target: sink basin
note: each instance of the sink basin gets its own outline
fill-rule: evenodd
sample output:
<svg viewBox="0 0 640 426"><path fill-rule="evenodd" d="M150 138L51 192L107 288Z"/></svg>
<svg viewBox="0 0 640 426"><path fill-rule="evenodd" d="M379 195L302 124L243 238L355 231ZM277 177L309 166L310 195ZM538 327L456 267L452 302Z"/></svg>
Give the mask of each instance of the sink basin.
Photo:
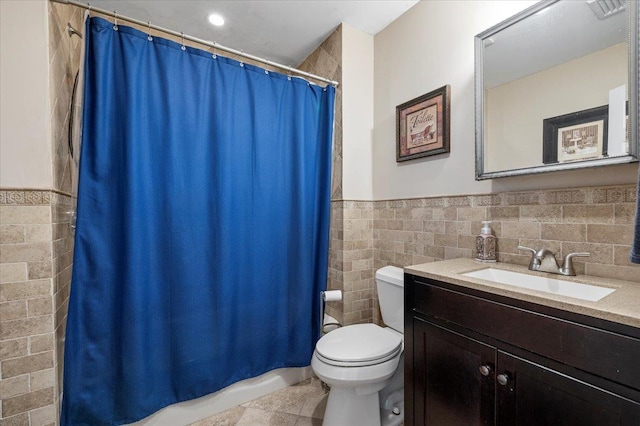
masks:
<svg viewBox="0 0 640 426"><path fill-rule="evenodd" d="M540 291L547 293L590 301L597 301L614 292L614 289L587 284L572 282L559 279L543 277L493 268L487 268L481 270L460 274L464 276L481 279L511 286Z"/></svg>

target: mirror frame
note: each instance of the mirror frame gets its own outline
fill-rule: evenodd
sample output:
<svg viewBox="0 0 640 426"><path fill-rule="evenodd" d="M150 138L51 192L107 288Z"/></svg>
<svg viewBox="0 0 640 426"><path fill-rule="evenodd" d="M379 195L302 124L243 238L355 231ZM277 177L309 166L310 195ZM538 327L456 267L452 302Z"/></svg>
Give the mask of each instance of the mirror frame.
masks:
<svg viewBox="0 0 640 426"><path fill-rule="evenodd" d="M483 52L484 40L494 35L500 31L562 0L543 0L496 25L475 36L475 114L476 180L481 180L505 177L536 174L555 171L562 171L618 164L630 163L639 161L640 143L638 137L640 133L640 121L638 114L640 101L639 82L640 76L638 70L640 53L639 24L640 19L638 2L632 0L626 2L627 11L629 20L628 67L630 138L628 155L610 158L605 158L571 163L542 165L510 170L494 171L490 172L484 170L484 90L483 73L484 59Z"/></svg>

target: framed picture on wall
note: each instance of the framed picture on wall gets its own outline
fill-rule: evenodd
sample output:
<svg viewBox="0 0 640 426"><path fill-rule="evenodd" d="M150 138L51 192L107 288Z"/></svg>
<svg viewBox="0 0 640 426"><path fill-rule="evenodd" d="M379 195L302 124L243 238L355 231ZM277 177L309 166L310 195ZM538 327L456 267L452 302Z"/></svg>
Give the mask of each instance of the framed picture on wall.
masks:
<svg viewBox="0 0 640 426"><path fill-rule="evenodd" d="M446 85L426 94L397 106L396 111L397 142L396 157L397 162L450 152L450 85Z"/></svg>
<svg viewBox="0 0 640 426"><path fill-rule="evenodd" d="M543 120L543 164L562 163L607 157L608 119L608 105L585 110L546 119Z"/></svg>

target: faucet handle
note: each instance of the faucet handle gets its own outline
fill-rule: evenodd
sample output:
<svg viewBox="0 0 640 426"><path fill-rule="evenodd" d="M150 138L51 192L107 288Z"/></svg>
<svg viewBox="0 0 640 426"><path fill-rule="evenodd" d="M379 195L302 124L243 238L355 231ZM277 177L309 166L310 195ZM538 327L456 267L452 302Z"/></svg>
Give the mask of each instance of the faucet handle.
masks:
<svg viewBox="0 0 640 426"><path fill-rule="evenodd" d="M531 252L533 254L531 255L535 255L537 251L534 249L528 247L522 246L520 246L516 247L520 250L524 251L526 250Z"/></svg>
<svg viewBox="0 0 640 426"><path fill-rule="evenodd" d="M574 276L576 275L572 260L575 257L590 257L590 253L586 252L577 252L573 253L570 253L565 256L563 264L561 270L561 274L569 276Z"/></svg>
<svg viewBox="0 0 640 426"><path fill-rule="evenodd" d="M540 262L536 257L537 251L534 249L527 247L522 246L518 246L517 248L522 251L529 251L531 254L531 259L530 264L528 269L531 270L536 270L538 266L539 268Z"/></svg>

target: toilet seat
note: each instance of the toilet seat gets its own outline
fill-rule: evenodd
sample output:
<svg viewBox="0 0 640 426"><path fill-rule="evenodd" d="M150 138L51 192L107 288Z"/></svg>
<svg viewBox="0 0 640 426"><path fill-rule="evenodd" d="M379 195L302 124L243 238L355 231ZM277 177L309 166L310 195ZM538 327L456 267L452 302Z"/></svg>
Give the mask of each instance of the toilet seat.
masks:
<svg viewBox="0 0 640 426"><path fill-rule="evenodd" d="M399 355L402 350L402 339L399 335L390 332L374 324L358 324L340 328L329 333L321 338L316 345L316 355L319 360L330 365L346 367L363 367L382 363L392 359Z"/></svg>

